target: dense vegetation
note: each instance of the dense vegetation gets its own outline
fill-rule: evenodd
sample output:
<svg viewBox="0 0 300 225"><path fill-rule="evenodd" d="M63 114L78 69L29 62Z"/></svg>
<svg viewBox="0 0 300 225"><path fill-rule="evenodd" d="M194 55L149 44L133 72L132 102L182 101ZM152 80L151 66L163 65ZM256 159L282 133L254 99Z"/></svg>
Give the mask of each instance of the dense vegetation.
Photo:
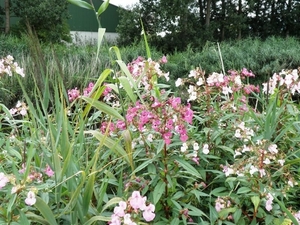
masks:
<svg viewBox="0 0 300 225"><path fill-rule="evenodd" d="M170 72L170 76L173 80L171 84L174 88L174 81L180 77L185 77L189 74L189 70L199 66L209 74L216 71L221 72L222 66L220 57L222 56L225 72L231 69L238 69L246 68L252 71L257 77L250 82L256 84L266 80L276 72L280 71L287 68L297 68L300 64L300 53L299 55L300 44L299 40L291 37L287 38L281 38L271 37L263 40L254 37L233 42L222 42L218 49L218 44L214 42L207 42L199 51L189 48L185 51L167 55L169 62L162 67L166 70ZM96 79L99 74L99 72L110 66L113 54L109 49L110 45L107 43L102 46L102 52L98 63L91 62L91 58L95 55L95 46L88 46L42 45L43 54L42 58L45 58L46 67L54 77L57 72L58 64L63 71L67 89L75 85L79 88L83 86L91 79ZM0 55L4 56L8 54L13 55L21 63L25 65L28 77L35 76L35 72L32 60L33 45L25 36L21 39L11 36L2 35L0 38ZM134 45L120 48L123 60L128 63L138 56L146 56L144 44L141 42ZM4 80L5 87L10 87L11 92L0 95L1 101L9 105L14 104L18 97L16 87L9 85L12 79ZM164 54L152 47L152 58L157 59ZM30 79L28 79L29 85L26 89L30 89Z"/></svg>

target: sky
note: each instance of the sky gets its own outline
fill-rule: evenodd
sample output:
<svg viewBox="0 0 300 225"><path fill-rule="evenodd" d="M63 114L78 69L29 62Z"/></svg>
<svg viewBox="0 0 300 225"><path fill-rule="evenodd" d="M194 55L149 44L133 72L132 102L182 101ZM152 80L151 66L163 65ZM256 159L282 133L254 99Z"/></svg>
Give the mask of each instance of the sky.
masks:
<svg viewBox="0 0 300 225"><path fill-rule="evenodd" d="M128 5L132 5L139 2L139 0L110 0L110 4L111 3L117 6L121 6L126 7Z"/></svg>

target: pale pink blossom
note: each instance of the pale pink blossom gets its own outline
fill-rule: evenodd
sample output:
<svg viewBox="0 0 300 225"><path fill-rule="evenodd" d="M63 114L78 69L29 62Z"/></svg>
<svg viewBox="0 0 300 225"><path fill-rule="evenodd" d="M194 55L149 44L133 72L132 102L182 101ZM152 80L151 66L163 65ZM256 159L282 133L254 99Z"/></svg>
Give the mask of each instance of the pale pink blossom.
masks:
<svg viewBox="0 0 300 225"><path fill-rule="evenodd" d="M143 214L143 218L148 222L152 221L155 217L155 212L154 214L155 208L156 207L152 204L150 204L144 208Z"/></svg>
<svg viewBox="0 0 300 225"><path fill-rule="evenodd" d="M34 205L36 203L36 199L35 194L33 191L29 191L27 195L27 198L25 199L25 203L30 206Z"/></svg>
<svg viewBox="0 0 300 225"><path fill-rule="evenodd" d="M0 189L1 189L6 186L6 185L9 181L8 177L2 172L0 172Z"/></svg>

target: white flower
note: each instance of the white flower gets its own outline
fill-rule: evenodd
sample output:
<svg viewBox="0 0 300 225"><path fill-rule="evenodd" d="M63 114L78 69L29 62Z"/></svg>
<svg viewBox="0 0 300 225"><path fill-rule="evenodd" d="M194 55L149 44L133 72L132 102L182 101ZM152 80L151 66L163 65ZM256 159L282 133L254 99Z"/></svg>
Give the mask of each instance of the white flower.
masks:
<svg viewBox="0 0 300 225"><path fill-rule="evenodd" d="M236 76L234 79L234 83L239 86L243 85L242 84L242 82L240 76Z"/></svg>
<svg viewBox="0 0 300 225"><path fill-rule="evenodd" d="M290 187L294 187L294 183L290 180L289 179L288 184Z"/></svg>
<svg viewBox="0 0 300 225"><path fill-rule="evenodd" d="M200 85L204 84L204 82L202 78L200 77L197 82L196 84L199 86L202 86Z"/></svg>
<svg viewBox="0 0 300 225"><path fill-rule="evenodd" d="M196 151L199 150L199 145L196 141L193 145L193 149Z"/></svg>
<svg viewBox="0 0 300 225"><path fill-rule="evenodd" d="M249 172L252 176L255 172L258 172L258 170L255 166L251 165Z"/></svg>
<svg viewBox="0 0 300 225"><path fill-rule="evenodd" d="M250 148L248 146L244 145L243 148L242 152L244 153L245 152L249 152L250 150Z"/></svg>
<svg viewBox="0 0 300 225"><path fill-rule="evenodd" d="M235 151L234 158L238 157L236 156L242 155L242 153L240 151L236 150Z"/></svg>
<svg viewBox="0 0 300 225"><path fill-rule="evenodd" d="M202 152L207 155L208 153L209 155L210 150L209 152L209 148L208 144L204 144L203 147Z"/></svg>
<svg viewBox="0 0 300 225"><path fill-rule="evenodd" d="M224 165L223 172L224 172L226 177L227 177L232 174L234 174L234 170L232 168L225 166Z"/></svg>
<svg viewBox="0 0 300 225"><path fill-rule="evenodd" d="M189 85L189 89L187 90L188 92L188 93L192 94L190 93L194 92L194 86L193 85Z"/></svg>
<svg viewBox="0 0 300 225"><path fill-rule="evenodd" d="M286 160L278 160L278 162L282 167L284 165L285 161Z"/></svg>
<svg viewBox="0 0 300 225"><path fill-rule="evenodd" d="M147 137L147 139L149 142L153 142L153 134L149 134Z"/></svg>
<svg viewBox="0 0 300 225"><path fill-rule="evenodd" d="M271 144L270 146L269 144L268 150L273 154L277 154L278 152L277 145L275 144Z"/></svg>
<svg viewBox="0 0 300 225"><path fill-rule="evenodd" d="M222 92L224 95L228 95L228 94L233 92L231 88L232 87L224 87L226 86L222 87Z"/></svg>
<svg viewBox="0 0 300 225"><path fill-rule="evenodd" d="M268 159L270 158L267 158L262 162L267 165L271 163L272 162Z"/></svg>
<svg viewBox="0 0 300 225"><path fill-rule="evenodd" d="M181 147L181 152L186 152L187 148L188 150L188 145L185 143L183 143Z"/></svg>
<svg viewBox="0 0 300 225"><path fill-rule="evenodd" d="M178 87L182 85L183 83L182 79L180 78L179 77L175 83L175 86Z"/></svg>
<svg viewBox="0 0 300 225"><path fill-rule="evenodd" d="M241 133L240 129L237 129L235 132L235 137L237 138L241 138Z"/></svg>
<svg viewBox="0 0 300 225"><path fill-rule="evenodd" d="M198 73L194 70L191 70L188 76L189 77L194 77L195 78L197 74Z"/></svg>
<svg viewBox="0 0 300 225"><path fill-rule="evenodd" d="M195 91L191 92L188 100L187 99L188 102L193 101L197 99L197 92L193 92Z"/></svg>

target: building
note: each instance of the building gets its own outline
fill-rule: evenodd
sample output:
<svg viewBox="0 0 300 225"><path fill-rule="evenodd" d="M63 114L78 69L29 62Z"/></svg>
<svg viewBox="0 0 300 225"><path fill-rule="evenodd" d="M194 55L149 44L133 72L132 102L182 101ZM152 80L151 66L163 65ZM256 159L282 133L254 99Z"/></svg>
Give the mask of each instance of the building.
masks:
<svg viewBox="0 0 300 225"><path fill-rule="evenodd" d="M74 43L94 43L97 39L98 24L95 13L91 10L79 7L70 3L69 6L69 13L70 17L68 22L72 37ZM105 35L106 39L110 41L114 41L118 36L117 31L116 33L116 28L119 22L119 13L118 11L119 7L112 4L109 4L108 8L102 13L100 18L101 22L101 26L107 30ZM19 18L14 16L12 12L10 15L10 25L13 25L19 22ZM102 0L93 0L94 7L97 10L103 2ZM4 33L4 22L2 25L1 20L5 22L5 15L0 15L0 23L1 29ZM4 6L4 1L0 1L0 6L3 10ZM89 1L85 0L86 1L89 3Z"/></svg>
<svg viewBox="0 0 300 225"><path fill-rule="evenodd" d="M97 41L98 24L95 13L91 10L79 7L70 3L69 9L70 18L68 22L70 27L72 38L75 43L93 43ZM110 4L106 10L100 17L101 26L106 29L105 38L110 41L114 41L118 36L117 31L116 33L116 28L119 22L119 15L118 11L119 7L112 4ZM93 0L94 7L97 10L103 2L102 0Z"/></svg>

